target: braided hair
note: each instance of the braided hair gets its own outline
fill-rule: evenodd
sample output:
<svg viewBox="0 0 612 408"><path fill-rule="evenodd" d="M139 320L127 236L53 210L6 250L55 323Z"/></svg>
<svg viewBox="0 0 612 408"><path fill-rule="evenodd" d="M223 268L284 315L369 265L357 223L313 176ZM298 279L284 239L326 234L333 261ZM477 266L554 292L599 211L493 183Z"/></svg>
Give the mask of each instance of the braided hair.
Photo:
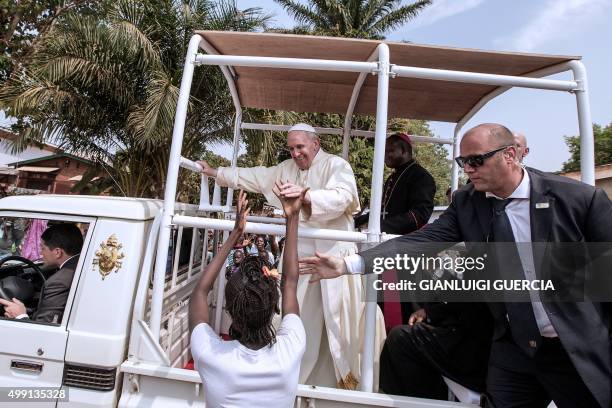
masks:
<svg viewBox="0 0 612 408"><path fill-rule="evenodd" d="M241 263L238 271L232 274L227 283L225 290L226 308L232 319L232 323L229 330L230 337L244 344L273 345L276 340L276 333L272 323L273 313L280 313L279 304L280 293L277 280L272 277L265 276L262 269L265 266L270 269L269 263L256 256L248 256Z"/></svg>

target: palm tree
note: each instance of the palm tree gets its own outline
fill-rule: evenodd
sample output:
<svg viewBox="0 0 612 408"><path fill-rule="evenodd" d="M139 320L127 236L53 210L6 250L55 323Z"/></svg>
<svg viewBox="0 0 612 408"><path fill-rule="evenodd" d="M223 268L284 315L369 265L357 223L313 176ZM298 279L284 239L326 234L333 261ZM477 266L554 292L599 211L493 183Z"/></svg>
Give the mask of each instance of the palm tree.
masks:
<svg viewBox="0 0 612 408"><path fill-rule="evenodd" d="M296 29L301 32L308 31L316 35L322 35L374 39L383 39L386 33L399 27L411 19L415 18L423 9L431 4L433 0L419 0L407 5L402 6L402 0L309 0L307 6L296 0L274 0L279 4L292 16L299 25Z"/></svg>
<svg viewBox="0 0 612 408"><path fill-rule="evenodd" d="M234 0L118 0L107 2L100 15L68 14L55 24L40 42L36 52L22 70L15 72L0 90L0 106L8 115L18 118L17 129L21 136L16 145L16 149L41 141L50 141L74 153L85 155L101 163L102 171L101 183L111 182L115 193L154 197L162 196L174 118L187 43L195 29L255 30L264 28L268 18L258 7L239 11ZM233 105L226 88L226 83L216 67L198 67L194 75L184 141L183 155L195 158L204 153L206 142L221 140L231 135Z"/></svg>

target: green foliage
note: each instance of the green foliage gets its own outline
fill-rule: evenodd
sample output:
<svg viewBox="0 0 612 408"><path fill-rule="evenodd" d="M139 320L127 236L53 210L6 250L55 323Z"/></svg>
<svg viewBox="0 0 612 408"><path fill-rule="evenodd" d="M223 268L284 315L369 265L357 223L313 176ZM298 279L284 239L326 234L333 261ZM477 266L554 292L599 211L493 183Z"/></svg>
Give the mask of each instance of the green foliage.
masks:
<svg viewBox="0 0 612 408"><path fill-rule="evenodd" d="M442 145L436 144L420 144L416 146L414 155L416 160L426 169L431 173L436 183L436 193L434 199L434 204L439 206L443 205L447 205L446 190L450 187L451 165L447 159L448 152Z"/></svg>
<svg viewBox="0 0 612 408"><path fill-rule="evenodd" d="M8 78L15 68L24 64L35 49L41 36L47 33L60 17L70 12L77 12L81 14L90 14L100 10L104 2L100 1L70 0L0 0L0 85Z"/></svg>
<svg viewBox="0 0 612 408"><path fill-rule="evenodd" d="M433 0L421 0L402 6L402 0L312 0L305 2L294 0L274 0L279 4L292 16L298 25L294 30L298 33L308 33L316 35L374 39L383 39L386 33L401 26L418 15L418 13L431 4Z"/></svg>
<svg viewBox="0 0 612 408"><path fill-rule="evenodd" d="M603 128L601 125L595 124L593 126L593 130L595 142L595 165L612 164L612 123ZM580 171L580 155L581 149L579 136L565 136L565 141L568 146L570 153L570 159L562 165L562 172Z"/></svg>
<svg viewBox="0 0 612 408"><path fill-rule="evenodd" d="M18 74L14 73L0 90L0 109L19 120L14 128L21 136L14 146L18 150L40 141L52 142L73 153L84 155L101 163L101 184L109 184L112 193L149 197L162 197L185 52L189 40L195 29L251 30L264 28L268 17L257 8L238 10L234 0L198 0L189 2L168 0L116 0L107 2L97 15L69 12L61 16L39 40L39 45ZM185 157L199 157L205 152L205 143L230 139L232 132L234 108L224 80L217 67L197 67L194 74L182 151ZM180 195L186 173L181 172L178 184Z"/></svg>

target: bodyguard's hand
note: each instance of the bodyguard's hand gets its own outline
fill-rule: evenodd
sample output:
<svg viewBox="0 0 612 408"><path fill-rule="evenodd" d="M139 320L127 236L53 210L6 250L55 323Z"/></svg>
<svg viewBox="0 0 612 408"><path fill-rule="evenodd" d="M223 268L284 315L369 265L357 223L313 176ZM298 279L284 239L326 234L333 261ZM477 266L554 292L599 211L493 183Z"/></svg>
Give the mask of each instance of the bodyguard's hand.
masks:
<svg viewBox="0 0 612 408"><path fill-rule="evenodd" d="M310 283L318 282L322 279L330 279L335 278L347 273L346 264L342 258L326 255L315 251L315 256L299 259L299 265L300 275L312 275Z"/></svg>
<svg viewBox="0 0 612 408"><path fill-rule="evenodd" d="M18 316L26 313L26 307L18 298L14 298L10 301L4 299L0 299L0 305L4 306L5 313L4 316L8 318L15 318Z"/></svg>
<svg viewBox="0 0 612 408"><path fill-rule="evenodd" d="M421 308L416 311L410 315L408 322L409 325L412 326L416 323L419 323L425 320L426 320L427 316L425 309Z"/></svg>

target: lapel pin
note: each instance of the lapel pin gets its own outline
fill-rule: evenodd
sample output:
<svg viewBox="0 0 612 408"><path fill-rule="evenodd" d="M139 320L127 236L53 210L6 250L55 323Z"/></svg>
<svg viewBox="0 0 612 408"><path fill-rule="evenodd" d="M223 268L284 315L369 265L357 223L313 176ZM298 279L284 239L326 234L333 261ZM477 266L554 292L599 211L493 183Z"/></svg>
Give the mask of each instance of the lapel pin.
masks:
<svg viewBox="0 0 612 408"><path fill-rule="evenodd" d="M535 206L536 209L545 209L549 208L549 203L547 202L544 202L540 203L536 203Z"/></svg>

